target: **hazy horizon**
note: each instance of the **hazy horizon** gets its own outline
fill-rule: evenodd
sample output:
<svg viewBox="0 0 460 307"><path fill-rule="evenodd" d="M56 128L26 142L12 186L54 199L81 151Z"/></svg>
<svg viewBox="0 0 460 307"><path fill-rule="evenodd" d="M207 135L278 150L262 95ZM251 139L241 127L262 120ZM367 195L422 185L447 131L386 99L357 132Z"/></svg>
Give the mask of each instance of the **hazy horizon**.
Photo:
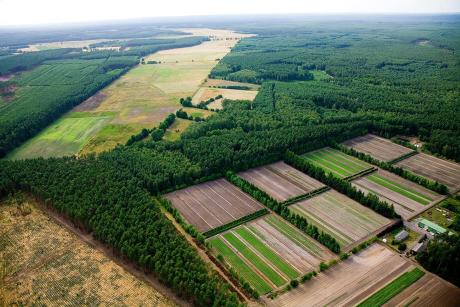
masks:
<svg viewBox="0 0 460 307"><path fill-rule="evenodd" d="M142 19L208 16L228 16L275 15L371 15L432 14L456 14L460 12L460 0L401 0L375 1L353 0L347 1L331 0L300 2L293 0L286 0L282 2L271 0L255 0L251 1L233 0L231 4L209 0L189 1L171 0L159 3L143 0L132 0L128 2L119 0L107 1L109 0L93 1L87 0L69 1L46 0L42 1L20 0L0 0L0 26L19 26L65 24L98 23L114 21L132 21Z"/></svg>

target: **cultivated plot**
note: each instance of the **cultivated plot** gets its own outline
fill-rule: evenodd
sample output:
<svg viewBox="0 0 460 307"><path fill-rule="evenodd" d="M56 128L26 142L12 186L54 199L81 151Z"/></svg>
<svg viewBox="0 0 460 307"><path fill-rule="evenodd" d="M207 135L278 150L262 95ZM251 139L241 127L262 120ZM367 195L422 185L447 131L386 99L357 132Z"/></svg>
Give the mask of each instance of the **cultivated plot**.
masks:
<svg viewBox="0 0 460 307"><path fill-rule="evenodd" d="M397 213L407 220L417 215L439 201L443 196L391 173L383 170L377 170L379 171L357 179L352 182L352 185L365 193L369 193L370 192L378 196L381 200L393 205Z"/></svg>
<svg viewBox="0 0 460 307"><path fill-rule="evenodd" d="M397 254L378 244L374 244L366 249L333 267L329 269L326 273L320 274L315 278L298 287L280 296L274 300L265 300L269 306L352 306L358 304L373 293L405 272L413 268L413 265Z"/></svg>
<svg viewBox="0 0 460 307"><path fill-rule="evenodd" d="M371 134L367 134L367 135L354 138L343 143L346 146L352 148L357 151L363 153L368 154L374 158L381 161L388 162L394 160L414 151L409 148L396 144L387 139L376 136Z"/></svg>
<svg viewBox="0 0 460 307"><path fill-rule="evenodd" d="M335 238L342 247L346 249L364 240L370 236L375 235L380 232L383 228L388 226L392 221L376 213L370 209L341 194L334 190L330 190L312 198L300 202L291 206L290 209L294 212L304 217L312 224L316 226L321 230L329 234Z"/></svg>
<svg viewBox="0 0 460 307"><path fill-rule="evenodd" d="M215 228L219 226L227 224L264 208L261 204L224 179L220 179L193 186L164 195L172 204L191 225L195 226L198 231L205 232Z"/></svg>
<svg viewBox="0 0 460 307"><path fill-rule="evenodd" d="M382 306L425 306L436 306L453 307L457 306L460 301L460 288L457 287L430 273L426 273L423 277Z"/></svg>
<svg viewBox="0 0 460 307"><path fill-rule="evenodd" d="M216 253L224 256L225 261L256 289L261 294L277 288L306 273L317 269L321 261L329 261L336 256L321 245L275 215L270 215L245 224L210 239L212 245Z"/></svg>
<svg viewBox="0 0 460 307"><path fill-rule="evenodd" d="M238 175L267 193L268 194L275 199L282 202L294 197L302 195L323 187L326 186L325 185L283 162L277 162L272 164L252 169L238 174Z"/></svg>
<svg viewBox="0 0 460 307"><path fill-rule="evenodd" d="M460 189L460 164L441 159L424 153L420 153L396 163L396 166L401 167L408 170L425 177L439 182L447 186L452 193Z"/></svg>
<svg viewBox="0 0 460 307"><path fill-rule="evenodd" d="M302 155L302 157L311 163L317 166L323 168L327 172L329 172L340 178L344 178L352 176L373 168L373 166L369 164L358 159L331 148L326 147L322 149L310 152L306 154Z"/></svg>
<svg viewBox="0 0 460 307"><path fill-rule="evenodd" d="M56 223L36 207L32 201L26 202L20 205L0 200L0 306L75 306L94 305L129 306L175 306L172 301L107 257L101 252L82 241L75 235Z"/></svg>

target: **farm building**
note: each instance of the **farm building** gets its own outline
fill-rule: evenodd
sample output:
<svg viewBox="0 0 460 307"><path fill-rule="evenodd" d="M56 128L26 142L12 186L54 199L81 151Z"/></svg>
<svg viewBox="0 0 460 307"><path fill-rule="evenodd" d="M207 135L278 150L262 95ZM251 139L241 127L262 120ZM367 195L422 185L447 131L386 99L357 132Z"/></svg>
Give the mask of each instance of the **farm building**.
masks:
<svg viewBox="0 0 460 307"><path fill-rule="evenodd" d="M405 240L409 235L409 234L406 230L402 230L402 231L398 233L395 237L395 239L397 242L401 242Z"/></svg>
<svg viewBox="0 0 460 307"><path fill-rule="evenodd" d="M428 242L426 239L425 241L418 243L411 249L410 253L414 255L415 255L425 250L428 244Z"/></svg>
<svg viewBox="0 0 460 307"><path fill-rule="evenodd" d="M438 225L437 224L425 219L419 219L417 223L419 227L426 230L430 232L430 233L439 234L446 232L446 229Z"/></svg>

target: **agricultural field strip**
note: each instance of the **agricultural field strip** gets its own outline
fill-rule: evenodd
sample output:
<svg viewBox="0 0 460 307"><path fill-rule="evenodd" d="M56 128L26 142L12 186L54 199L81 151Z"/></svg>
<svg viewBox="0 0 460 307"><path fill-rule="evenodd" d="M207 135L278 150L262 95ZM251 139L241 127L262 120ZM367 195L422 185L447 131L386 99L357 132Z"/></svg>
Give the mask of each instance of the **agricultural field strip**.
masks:
<svg viewBox="0 0 460 307"><path fill-rule="evenodd" d="M213 181L205 183L167 194L166 196L181 213L189 223L197 227L199 231L204 232L237 219L264 208L258 203L250 197L231 185L223 179ZM208 227L203 226L201 221L205 223Z"/></svg>
<svg viewBox="0 0 460 307"><path fill-rule="evenodd" d="M331 234L344 244L348 245L365 237L377 229L385 225L390 223L390 220L378 215L369 209L334 191L329 191L310 199L300 202L293 207L294 211L306 216L307 220L310 219L320 229Z"/></svg>
<svg viewBox="0 0 460 307"><path fill-rule="evenodd" d="M365 178L367 178L375 183L393 191L405 196L415 201L424 205L429 204L433 199L428 196L424 195L413 190L408 187L404 187L397 183L376 174L371 174Z"/></svg>
<svg viewBox="0 0 460 307"><path fill-rule="evenodd" d="M268 216L265 220L268 224L274 228L292 241L303 249L310 253L314 254L318 258L324 258L324 254L329 254L333 256L333 254L329 252L329 250L322 246L314 240L302 234L293 226L276 218L272 216Z"/></svg>
<svg viewBox="0 0 460 307"><path fill-rule="evenodd" d="M344 154L336 150L331 149L327 148L324 148L319 150L308 153L302 156L313 163L318 164L343 177L347 177L358 173L368 169L372 168L372 166L366 163L352 157Z"/></svg>
<svg viewBox="0 0 460 307"><path fill-rule="evenodd" d="M364 178L360 178L360 180L353 181L352 184L353 185L367 195L369 193L377 195L379 199L393 205L397 213L402 216L405 220L409 219L415 214L419 211L423 210L425 207L421 205L406 198L402 199L400 195L387 190L380 186L376 185L369 181Z"/></svg>
<svg viewBox="0 0 460 307"><path fill-rule="evenodd" d="M248 282L259 292L263 294L268 292L272 290L272 288L263 278L259 276L254 269L250 266L238 255L229 247L227 243L223 241L220 237L215 237L210 240L212 247L216 249L219 254L221 254L228 263L244 280Z"/></svg>
<svg viewBox="0 0 460 307"><path fill-rule="evenodd" d="M349 236L331 224L316 217L314 215L307 211L302 207L296 205L291 208L293 211L301 216L304 216L309 222L315 226L321 231L329 234L335 238L339 243L342 247L350 245L354 240Z"/></svg>
<svg viewBox="0 0 460 307"><path fill-rule="evenodd" d="M300 270L291 265L283 260L280 254L264 245L259 237L249 228L241 227L236 229L232 233L234 234L252 250L270 262L276 267L277 271L282 273L283 277L291 279L295 278L299 276Z"/></svg>
<svg viewBox="0 0 460 307"><path fill-rule="evenodd" d="M433 274L427 272L423 277L387 302L383 306L387 307L392 306L407 306L414 303L420 306L435 306L454 307L458 306L458 302L460 301L460 289L457 287L447 282Z"/></svg>
<svg viewBox="0 0 460 307"><path fill-rule="evenodd" d="M273 164L252 169L238 174L241 177L257 186L279 201L285 201L293 197L296 197L324 186L323 184L289 166L283 162L278 162Z"/></svg>
<svg viewBox="0 0 460 307"><path fill-rule="evenodd" d="M420 153L416 155L403 160L396 163L396 167L397 166L407 169L415 173L440 182L446 185L451 189L458 189L460 186L460 165L456 163L440 159L423 153Z"/></svg>
<svg viewBox="0 0 460 307"><path fill-rule="evenodd" d="M409 153L413 151L413 150L379 137L372 135L365 135L367 136L358 137L347 141L343 143L343 144L356 150L370 155L379 160L387 162L396 159Z"/></svg>
<svg viewBox="0 0 460 307"><path fill-rule="evenodd" d="M411 263L405 260L395 253L384 247L379 244L375 244L333 267L324 274L319 274L319 276L296 289L280 296L274 300L266 300L267 305L272 306L347 306L355 305L376 291L395 278L413 267Z"/></svg>
<svg viewBox="0 0 460 307"><path fill-rule="evenodd" d="M357 306L362 307L368 306L366 307L380 306L401 292L422 277L426 273L417 267L404 273L389 283L384 287L378 291L373 294Z"/></svg>
<svg viewBox="0 0 460 307"><path fill-rule="evenodd" d="M248 227L261 238L268 245L273 249L278 251L279 254L283 255L283 258L291 264L299 267L300 271L304 273L316 268L321 261L335 257L334 254L326 252L324 247L323 253L319 256L311 251L311 248L306 248L306 246L301 245L294 241L269 223L268 224L267 219L261 219L251 223ZM304 235L302 239L308 242L312 239L310 239Z"/></svg>
<svg viewBox="0 0 460 307"><path fill-rule="evenodd" d="M259 271L262 275L260 276L266 277L271 284L276 287L279 287L289 280L281 275L269 261L266 260L256 253L231 232L227 232L220 237L227 243L236 251L238 255L240 255Z"/></svg>

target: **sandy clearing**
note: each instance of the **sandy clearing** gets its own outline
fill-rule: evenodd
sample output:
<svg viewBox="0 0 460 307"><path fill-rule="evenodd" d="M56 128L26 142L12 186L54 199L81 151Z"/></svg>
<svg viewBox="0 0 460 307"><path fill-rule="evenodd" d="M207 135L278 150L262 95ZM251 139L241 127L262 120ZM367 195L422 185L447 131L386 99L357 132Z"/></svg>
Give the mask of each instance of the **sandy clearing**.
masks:
<svg viewBox="0 0 460 307"><path fill-rule="evenodd" d="M423 153L416 154L395 164L398 166L407 169L415 173L426 177L432 180L435 180L446 185L452 193L460 189L460 164L442 159Z"/></svg>
<svg viewBox="0 0 460 307"><path fill-rule="evenodd" d="M388 306L407 306L409 303L412 306L417 306L430 307L434 306L453 307L458 306L460 299L460 288L457 287L447 282L433 274L427 272L423 277L382 306L390 307Z"/></svg>
<svg viewBox="0 0 460 307"><path fill-rule="evenodd" d="M301 195L325 186L322 183L312 178L281 161L272 164L252 169L238 174L241 177L255 185L271 196L279 201L285 201L293 197Z"/></svg>
<svg viewBox="0 0 460 307"><path fill-rule="evenodd" d="M218 226L223 225L264 208L263 206L224 179L220 179L193 186L164 195L190 224L194 225L199 232L205 232Z"/></svg>
<svg viewBox="0 0 460 307"><path fill-rule="evenodd" d="M260 87L260 85L249 83L247 83L232 81L220 79L207 79L203 84L204 87L216 87L235 86L242 86L250 88L252 90L258 90Z"/></svg>
<svg viewBox="0 0 460 307"><path fill-rule="evenodd" d="M413 265L390 250L379 244L374 244L358 254L352 256L347 260L340 263L324 273L320 273L317 277L289 292L280 296L274 300L264 299L268 306L273 306L349 306L358 303L370 295L376 290L382 287L390 281L411 268Z"/></svg>
<svg viewBox="0 0 460 307"><path fill-rule="evenodd" d="M413 151L412 149L396 144L389 140L370 134L366 134L368 135L358 137L347 141L343 143L344 145L352 148L357 151L365 153L370 155L374 158L378 160L387 162L398 158Z"/></svg>

